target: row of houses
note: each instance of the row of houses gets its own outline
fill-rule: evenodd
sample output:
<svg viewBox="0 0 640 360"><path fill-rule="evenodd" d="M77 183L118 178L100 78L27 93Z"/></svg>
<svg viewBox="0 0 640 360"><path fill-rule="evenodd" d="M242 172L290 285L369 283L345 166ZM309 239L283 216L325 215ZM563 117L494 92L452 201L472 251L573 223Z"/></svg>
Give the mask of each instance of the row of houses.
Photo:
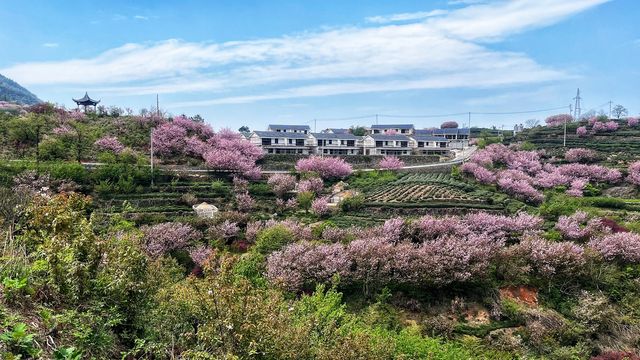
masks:
<svg viewBox="0 0 640 360"><path fill-rule="evenodd" d="M357 136L350 133L349 129L327 129L319 133L313 133L308 125L269 125L267 131L254 131L246 135L252 143L262 148L266 154L331 155L448 155L452 149L462 149L468 147L469 139L469 129L415 129L413 125L373 125L364 136Z"/></svg>

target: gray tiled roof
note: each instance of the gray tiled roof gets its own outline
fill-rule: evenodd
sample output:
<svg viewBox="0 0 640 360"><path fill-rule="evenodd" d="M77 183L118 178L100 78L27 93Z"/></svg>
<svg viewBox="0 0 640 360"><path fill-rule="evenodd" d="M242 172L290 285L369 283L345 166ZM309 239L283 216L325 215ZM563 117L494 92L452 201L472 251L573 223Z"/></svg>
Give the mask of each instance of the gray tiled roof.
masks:
<svg viewBox="0 0 640 360"><path fill-rule="evenodd" d="M410 141L410 138L404 135L397 135L377 134L372 134L368 136L371 136L374 140L381 141Z"/></svg>
<svg viewBox="0 0 640 360"><path fill-rule="evenodd" d="M372 124L371 129L413 129L415 125L411 124L381 124L379 125L373 125Z"/></svg>
<svg viewBox="0 0 640 360"><path fill-rule="evenodd" d="M306 139L308 135L303 133L286 132L264 131L254 131L253 133L263 138L281 138L302 139Z"/></svg>
<svg viewBox="0 0 640 360"><path fill-rule="evenodd" d="M447 140L442 137L440 137L429 135L423 135L417 134L419 135L413 135L410 137L414 139L417 141L438 141L440 142L445 141Z"/></svg>
<svg viewBox="0 0 640 360"><path fill-rule="evenodd" d="M303 131L305 130L309 131L311 126L307 125L293 125L273 124L269 124L268 128L274 130L280 129L282 130L286 129L299 130Z"/></svg>
<svg viewBox="0 0 640 360"><path fill-rule="evenodd" d="M329 131L335 134L348 134L350 133L350 129L342 128L329 128L322 132L324 133L328 133Z"/></svg>

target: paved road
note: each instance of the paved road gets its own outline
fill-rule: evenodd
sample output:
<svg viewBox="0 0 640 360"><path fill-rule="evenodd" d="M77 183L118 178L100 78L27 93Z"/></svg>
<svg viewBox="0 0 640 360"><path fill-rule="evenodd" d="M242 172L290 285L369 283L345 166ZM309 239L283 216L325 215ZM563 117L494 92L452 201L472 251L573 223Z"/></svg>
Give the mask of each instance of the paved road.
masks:
<svg viewBox="0 0 640 360"><path fill-rule="evenodd" d="M469 159L473 153L477 150L477 146L473 146L458 152L453 160L435 163L431 163L420 165L405 166L401 169L409 169L432 168L443 167L460 164ZM166 170L171 170L175 172L202 173L207 173L211 171L207 169L182 167L175 167L158 165L156 168ZM82 165L90 168L105 165L104 163L94 162L82 162ZM269 171L263 171L264 174L289 173L291 171L284 171L273 170ZM366 171L364 172L378 170L374 168L370 168L368 169L358 169L358 171Z"/></svg>

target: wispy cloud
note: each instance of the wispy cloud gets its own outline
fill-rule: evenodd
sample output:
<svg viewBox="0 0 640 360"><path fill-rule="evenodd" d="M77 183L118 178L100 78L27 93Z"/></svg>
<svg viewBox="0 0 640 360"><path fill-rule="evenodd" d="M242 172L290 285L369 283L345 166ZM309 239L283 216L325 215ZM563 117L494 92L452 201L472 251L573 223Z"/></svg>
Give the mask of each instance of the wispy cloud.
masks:
<svg viewBox="0 0 640 360"><path fill-rule="evenodd" d="M538 63L525 54L493 49L484 44L488 41L497 41L519 32L556 23L567 17L600 4L608 0L520 0L467 6L433 17L422 17L421 21L399 24L380 21L365 27L345 27L274 38L216 43L167 40L162 42L127 44L104 52L92 58L72 59L63 61L22 63L0 70L4 74L24 84L57 87L90 86L112 96L158 93L178 93L197 92L206 99L176 105L184 106L204 106L216 104L245 103L266 100L338 95L343 94L443 88L480 88L549 82L570 78L575 74ZM411 17L397 14L395 19Z"/></svg>
<svg viewBox="0 0 640 360"><path fill-rule="evenodd" d="M137 20L149 20L149 17L140 15L135 15L133 18Z"/></svg>
<svg viewBox="0 0 640 360"><path fill-rule="evenodd" d="M448 0L448 5L473 5L478 4L485 3L489 0L450 0L449 2Z"/></svg>
<svg viewBox="0 0 640 360"><path fill-rule="evenodd" d="M420 20L425 19L431 17L443 15L447 14L447 10L441 10L437 9L435 10L423 12L403 13L381 16L366 17L366 21L372 23L377 23L382 24L394 22L410 21L415 20Z"/></svg>
<svg viewBox="0 0 640 360"><path fill-rule="evenodd" d="M49 42L47 43L43 43L42 46L48 48L54 48L59 47L59 43Z"/></svg>

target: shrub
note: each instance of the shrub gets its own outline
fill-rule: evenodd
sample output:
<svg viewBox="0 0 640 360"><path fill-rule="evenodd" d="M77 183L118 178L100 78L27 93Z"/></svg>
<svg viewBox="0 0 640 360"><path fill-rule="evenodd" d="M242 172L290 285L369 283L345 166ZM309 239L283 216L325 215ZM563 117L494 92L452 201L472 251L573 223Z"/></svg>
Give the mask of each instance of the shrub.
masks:
<svg viewBox="0 0 640 360"><path fill-rule="evenodd" d="M301 208L305 210L306 212L311 207L315 196L314 193L310 192L299 192L297 195L297 202Z"/></svg>
<svg viewBox="0 0 640 360"><path fill-rule="evenodd" d="M363 195L354 195L356 196L347 197L342 200L339 204L340 208L343 212L357 211L363 208L365 199Z"/></svg>
<svg viewBox="0 0 640 360"><path fill-rule="evenodd" d="M283 225L277 225L270 227L263 230L258 233L255 246L256 251L262 254L268 254L279 250L288 244L295 241L295 236L288 228Z"/></svg>

